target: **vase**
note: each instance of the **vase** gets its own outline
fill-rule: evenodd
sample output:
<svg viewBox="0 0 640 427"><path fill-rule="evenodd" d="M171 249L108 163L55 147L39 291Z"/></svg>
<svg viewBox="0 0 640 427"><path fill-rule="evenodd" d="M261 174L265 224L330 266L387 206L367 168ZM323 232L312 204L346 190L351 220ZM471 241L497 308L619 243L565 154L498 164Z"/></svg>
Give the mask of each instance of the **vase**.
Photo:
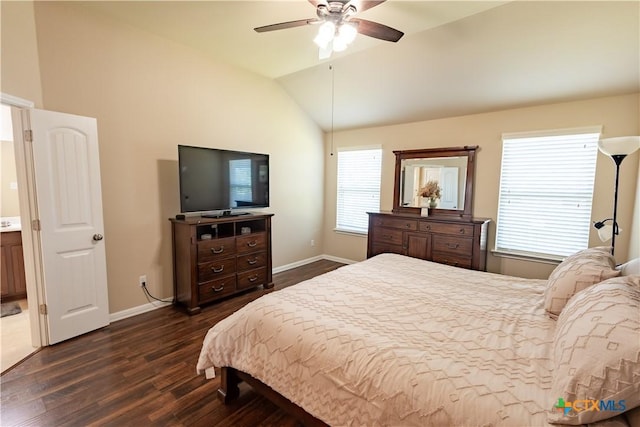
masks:
<svg viewBox="0 0 640 427"><path fill-rule="evenodd" d="M429 203L429 207L432 208L436 208L437 204L437 200L434 198L432 199L430 199Z"/></svg>

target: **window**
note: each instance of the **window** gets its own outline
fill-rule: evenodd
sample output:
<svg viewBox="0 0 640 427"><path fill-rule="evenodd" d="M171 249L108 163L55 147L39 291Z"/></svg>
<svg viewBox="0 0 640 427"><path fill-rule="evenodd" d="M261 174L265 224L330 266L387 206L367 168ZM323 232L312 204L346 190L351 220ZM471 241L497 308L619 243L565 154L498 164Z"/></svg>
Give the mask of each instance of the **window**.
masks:
<svg viewBox="0 0 640 427"><path fill-rule="evenodd" d="M358 149L356 150L340 150L337 154L337 206L336 229L342 231L361 233L367 233L368 225L368 211L378 211L380 207L380 182L382 149Z"/></svg>
<svg viewBox="0 0 640 427"><path fill-rule="evenodd" d="M251 159L239 159L237 160L229 160L230 198L230 207L237 207L237 201L252 202L252 180Z"/></svg>
<svg viewBox="0 0 640 427"><path fill-rule="evenodd" d="M503 135L503 147L496 240L496 252L500 252L558 259L588 247L588 242L597 151L597 143L600 133L599 127L534 135L516 134Z"/></svg>

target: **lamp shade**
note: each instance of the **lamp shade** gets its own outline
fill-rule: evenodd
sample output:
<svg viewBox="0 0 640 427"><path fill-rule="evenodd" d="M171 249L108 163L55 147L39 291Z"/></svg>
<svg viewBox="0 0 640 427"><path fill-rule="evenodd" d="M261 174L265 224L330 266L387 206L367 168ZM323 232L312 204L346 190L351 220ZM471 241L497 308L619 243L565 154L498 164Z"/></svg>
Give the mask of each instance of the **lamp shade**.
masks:
<svg viewBox="0 0 640 427"><path fill-rule="evenodd" d="M629 155L640 148L640 136L625 136L623 137L617 137L602 139L598 141L598 147L600 151L609 156L618 155Z"/></svg>
<svg viewBox="0 0 640 427"><path fill-rule="evenodd" d="M608 241L608 240L612 239L613 233L613 226L608 224L598 229L598 235L601 241L604 242Z"/></svg>

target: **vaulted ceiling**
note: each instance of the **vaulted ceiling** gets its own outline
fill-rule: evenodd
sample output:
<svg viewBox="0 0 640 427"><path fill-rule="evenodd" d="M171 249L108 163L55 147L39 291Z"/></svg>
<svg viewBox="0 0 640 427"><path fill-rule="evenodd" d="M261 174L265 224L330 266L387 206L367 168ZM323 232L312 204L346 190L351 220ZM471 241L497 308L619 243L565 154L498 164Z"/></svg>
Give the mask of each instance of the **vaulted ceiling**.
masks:
<svg viewBox="0 0 640 427"><path fill-rule="evenodd" d="M81 5L97 13L105 14L147 31L192 47L216 60L244 68L277 81L323 130L356 128L418 121L541 104L640 92L640 1L523 1L501 2L467 1L411 1L389 0L357 16L402 30L406 35L396 44L359 35L347 51L319 61L317 48L312 41L318 27L308 26L257 34L254 27L287 21L315 17L315 7L305 0L287 1L256 1L154 1L88 2Z"/></svg>

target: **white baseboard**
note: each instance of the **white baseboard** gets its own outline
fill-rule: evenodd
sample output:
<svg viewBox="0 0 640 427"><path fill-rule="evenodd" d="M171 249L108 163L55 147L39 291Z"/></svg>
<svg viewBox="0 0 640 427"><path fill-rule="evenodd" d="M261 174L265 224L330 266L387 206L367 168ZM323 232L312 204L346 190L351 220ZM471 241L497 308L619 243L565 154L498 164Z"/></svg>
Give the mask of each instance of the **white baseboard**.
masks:
<svg viewBox="0 0 640 427"><path fill-rule="evenodd" d="M323 259L323 256L319 255L317 256L298 261L288 264L282 266L276 267L272 269L272 273L274 274L289 270L295 268Z"/></svg>
<svg viewBox="0 0 640 427"><path fill-rule="evenodd" d="M165 307L172 304L169 302L156 302L152 303L149 303L110 314L110 321L113 322L121 320L157 309ZM351 260L323 254L281 266L272 269L273 274L279 273L285 271L318 261L323 259L346 264L352 264L358 262Z"/></svg>
<svg viewBox="0 0 640 427"><path fill-rule="evenodd" d="M113 322L124 319L141 314L171 305L173 303L167 302L155 302L153 303L149 303L135 307L110 314L110 321Z"/></svg>
<svg viewBox="0 0 640 427"><path fill-rule="evenodd" d="M341 258L324 254L298 261L292 263L277 267L272 269L273 274L279 273L285 271L295 268L321 260L327 260L347 264L352 264L358 262L352 260Z"/></svg>
<svg viewBox="0 0 640 427"><path fill-rule="evenodd" d="M353 264L358 262L360 261L356 261L348 259L333 256L327 255L322 255L322 257L320 258L327 260L341 263L346 264Z"/></svg>

